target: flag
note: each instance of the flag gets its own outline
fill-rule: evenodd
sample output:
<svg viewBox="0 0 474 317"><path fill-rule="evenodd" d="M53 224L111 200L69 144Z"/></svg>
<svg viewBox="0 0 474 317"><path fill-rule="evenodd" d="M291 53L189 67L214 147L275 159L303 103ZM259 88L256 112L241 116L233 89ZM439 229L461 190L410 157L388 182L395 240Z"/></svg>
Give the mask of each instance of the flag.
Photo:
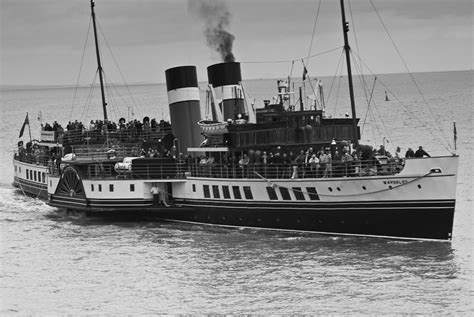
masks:
<svg viewBox="0 0 474 317"><path fill-rule="evenodd" d="M304 82L305 81L307 76L308 71L307 70L305 66L304 67L303 74L302 78Z"/></svg>
<svg viewBox="0 0 474 317"><path fill-rule="evenodd" d="M20 132L19 137L20 139L23 135L25 127L28 124L29 125L28 113L27 112L25 120L22 126Z"/></svg>

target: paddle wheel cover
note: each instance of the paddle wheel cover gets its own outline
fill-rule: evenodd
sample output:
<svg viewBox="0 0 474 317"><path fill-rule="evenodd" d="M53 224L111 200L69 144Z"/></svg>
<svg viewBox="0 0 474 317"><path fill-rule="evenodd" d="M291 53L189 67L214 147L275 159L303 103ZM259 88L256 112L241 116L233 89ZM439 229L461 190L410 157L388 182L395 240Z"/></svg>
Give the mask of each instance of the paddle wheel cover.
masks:
<svg viewBox="0 0 474 317"><path fill-rule="evenodd" d="M56 192L57 195L66 196L70 197L85 198L85 193L81 178L76 170L71 166L66 167L61 176L61 179L58 185Z"/></svg>

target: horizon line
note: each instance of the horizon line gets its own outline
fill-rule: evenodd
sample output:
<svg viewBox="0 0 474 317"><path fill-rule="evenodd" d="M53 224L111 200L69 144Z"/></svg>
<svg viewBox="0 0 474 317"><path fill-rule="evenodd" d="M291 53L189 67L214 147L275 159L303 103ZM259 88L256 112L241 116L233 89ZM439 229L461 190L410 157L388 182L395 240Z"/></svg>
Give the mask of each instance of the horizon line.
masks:
<svg viewBox="0 0 474 317"><path fill-rule="evenodd" d="M77 85L73 84L0 84L0 90L44 89L65 88L72 88L79 87L77 88L99 87L99 84L81 84ZM162 85L167 83L165 82L143 82L121 83L116 82L114 83L108 83L108 85L119 86L128 86L151 85ZM474 71L470 68L468 69L440 70L411 72L411 74L434 73L457 72L461 72ZM406 72L389 72L387 73L377 73L379 74L366 73L354 75L352 76L354 77L362 75L366 76L381 75L386 75L409 74ZM268 77L260 77L258 78L250 78L242 80L243 82L251 80L269 80L280 79L284 77L272 78ZM314 79L318 78L329 77L334 77L334 75L326 75L314 77ZM345 74L341 77L347 77L347 74ZM302 76L291 77L294 78L298 78ZM200 83L205 81L197 81Z"/></svg>

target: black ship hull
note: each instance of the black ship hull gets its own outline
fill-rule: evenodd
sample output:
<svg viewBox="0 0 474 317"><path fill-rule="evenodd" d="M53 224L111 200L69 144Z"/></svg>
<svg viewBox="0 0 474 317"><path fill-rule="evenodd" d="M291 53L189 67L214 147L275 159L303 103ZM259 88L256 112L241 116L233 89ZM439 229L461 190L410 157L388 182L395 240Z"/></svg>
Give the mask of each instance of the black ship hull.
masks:
<svg viewBox="0 0 474 317"><path fill-rule="evenodd" d="M307 204L282 204L278 205L265 203L258 204L252 203L245 204L241 202L234 204L228 202L224 205L216 203L194 201L181 203L184 208L163 209L159 211L159 217L167 220L200 223L221 226L258 228L275 230L309 232L324 234L381 237L403 239L440 240L451 240L455 205L455 200L442 200L438 201L424 201L370 202L320 203L316 206Z"/></svg>
<svg viewBox="0 0 474 317"><path fill-rule="evenodd" d="M47 186L46 184L39 184L41 183L26 180L19 177L15 177L14 179L13 186L17 188L24 194L35 198L39 198L45 200L47 200L48 197Z"/></svg>

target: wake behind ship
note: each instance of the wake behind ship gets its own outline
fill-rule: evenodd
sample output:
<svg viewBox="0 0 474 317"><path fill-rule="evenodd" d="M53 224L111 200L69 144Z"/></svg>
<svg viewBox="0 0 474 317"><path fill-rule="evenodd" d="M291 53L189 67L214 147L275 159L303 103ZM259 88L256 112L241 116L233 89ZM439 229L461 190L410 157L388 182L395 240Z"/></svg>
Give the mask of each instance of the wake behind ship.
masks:
<svg viewBox="0 0 474 317"><path fill-rule="evenodd" d="M88 129L73 127L42 132L42 140L23 151L23 143L14 159L15 183L23 191L47 199L50 205L60 208L98 213L144 213L168 220L232 227L246 227L327 234L383 237L405 239L450 240L454 217L458 155L430 157L424 151L415 157L391 156L383 146L377 151L360 143L360 131L353 97L347 25L341 0L344 46L348 68L352 117L334 118L326 116L324 92L321 82L317 82L314 98L305 103L301 89L295 93L290 79L277 81L277 95L257 109L245 94L240 64L236 62L219 63L207 67L208 85L204 120L201 111L196 66L181 66L168 69L165 73L171 123L146 118L129 122L121 118L117 124L107 118L104 88L101 89L104 115L103 121L98 121ZM102 82L100 55L97 47L98 71ZM90 3L95 28L94 3Z"/></svg>

